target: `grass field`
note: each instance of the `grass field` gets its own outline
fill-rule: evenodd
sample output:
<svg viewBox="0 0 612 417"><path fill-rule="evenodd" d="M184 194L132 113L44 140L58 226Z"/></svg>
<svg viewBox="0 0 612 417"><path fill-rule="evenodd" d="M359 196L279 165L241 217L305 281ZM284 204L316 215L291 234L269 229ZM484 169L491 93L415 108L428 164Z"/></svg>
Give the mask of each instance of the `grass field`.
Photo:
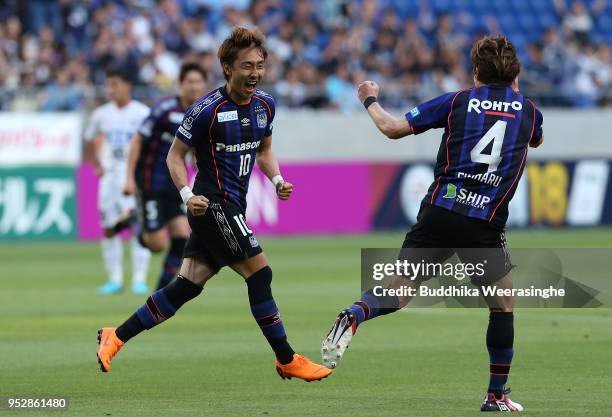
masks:
<svg viewBox="0 0 612 417"><path fill-rule="evenodd" d="M99 247L96 243L61 243L0 244L0 396L68 396L70 403L68 412L0 411L0 416L301 416L476 416L488 377L488 358L484 344L484 333L488 317L486 310L414 309L375 320L361 327L347 356L331 377L321 382L307 384L298 380L282 381L275 372L272 354L250 314L244 282L227 271L210 281L202 296L184 307L173 319L129 342L115 360L111 374L100 374L95 358L97 328L106 325L118 325L145 300L129 293L111 297L96 296L94 288L105 280ZM606 416L612 412L612 317L608 309L576 310L519 310L516 314L515 360L509 385L513 387L513 398L526 407L528 416ZM260 238L274 270L274 292L293 348L319 361L319 344L338 311L359 296L360 247L393 247L401 244L402 236L394 233L368 236L298 238ZM612 247L612 229L509 232L511 247ZM161 258L153 258L150 283L158 271Z"/></svg>

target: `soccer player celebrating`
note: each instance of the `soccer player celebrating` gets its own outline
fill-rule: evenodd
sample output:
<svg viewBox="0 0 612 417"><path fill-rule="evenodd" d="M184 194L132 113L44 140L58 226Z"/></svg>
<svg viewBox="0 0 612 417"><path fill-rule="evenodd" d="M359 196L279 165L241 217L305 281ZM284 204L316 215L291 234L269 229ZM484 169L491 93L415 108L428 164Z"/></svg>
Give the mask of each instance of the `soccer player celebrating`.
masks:
<svg viewBox="0 0 612 417"><path fill-rule="evenodd" d="M108 276L108 282L97 290L101 294L115 294L123 290L123 256L122 241L118 233L123 229L132 225L131 214L137 205L134 197L124 196L122 190L126 169L126 156L130 140L137 129L149 113L149 108L144 104L131 98L131 83L126 74L116 70L109 70L106 74L106 89L109 102L95 109L85 132L89 159L94 163L99 180L98 204L104 237L101 242L104 262ZM131 249L133 274L132 281L132 291L139 294L147 294L146 277L151 253L139 243L134 236Z"/></svg>
<svg viewBox="0 0 612 417"><path fill-rule="evenodd" d="M168 245L168 233L170 237L170 245L163 264L157 287L162 289L175 277L178 272L185 243L189 235L189 228L186 215L186 209L174 185L166 164L166 158L176 132L183 118L186 109L205 94L207 73L198 63L185 63L180 67L179 80L179 95L165 98L158 101L135 135L130 146L124 194L131 195L138 193L143 222L142 242L152 251L156 253L163 251Z"/></svg>
<svg viewBox="0 0 612 417"><path fill-rule="evenodd" d="M417 222L406 235L402 253L425 254L428 261L443 262L456 251L447 248L482 248L495 263L486 271L487 279L478 285L489 285L494 282L498 288L512 288L511 264L506 248L504 229L508 214L508 206L524 168L528 147L537 147L543 142L542 115L532 101L519 94L517 77L520 71L520 63L514 46L504 37L487 37L476 42L471 51L475 87L470 89L445 94L414 108L402 118L392 117L377 101L379 87L372 81L359 84L358 94L374 123L388 138L395 139L437 128L445 128L439 151L432 184L422 203ZM523 406L510 400L505 384L508 378L513 354L514 327L513 298L490 297L487 301L490 311L486 342L490 358L490 380L481 411L523 411ZM370 290L351 306L341 312L323 342L321 351L325 365L333 368L342 357L358 327L364 321L397 311L409 302L411 297L377 296ZM403 277L397 277L388 285L392 288L403 286L417 287L427 276L412 282ZM455 249L461 259L473 257L474 251ZM430 248L425 251L413 248Z"/></svg>
<svg viewBox="0 0 612 417"><path fill-rule="evenodd" d="M274 185L279 199L286 200L291 196L293 185L282 179L277 159L272 150L272 124L275 113L274 98L255 88L264 76L267 55L262 34L258 31L237 27L221 45L218 54L227 82L195 103L186 113L167 158L168 167L187 209L192 233L186 245L178 278L166 287L157 291L123 324L117 328L104 328L99 331L100 346L97 357L103 372L111 369L111 360L127 341L144 330L155 326L174 315L181 306L201 293L205 283L226 265L245 278L252 314L275 354L277 371L283 379L295 377L308 381L319 380L328 376L332 372L327 367L313 363L305 357L295 353L289 344L279 312L271 291L272 271L260 245L245 221L246 195L254 161ZM193 191L188 186L184 158L190 149L195 150L198 172Z"/></svg>

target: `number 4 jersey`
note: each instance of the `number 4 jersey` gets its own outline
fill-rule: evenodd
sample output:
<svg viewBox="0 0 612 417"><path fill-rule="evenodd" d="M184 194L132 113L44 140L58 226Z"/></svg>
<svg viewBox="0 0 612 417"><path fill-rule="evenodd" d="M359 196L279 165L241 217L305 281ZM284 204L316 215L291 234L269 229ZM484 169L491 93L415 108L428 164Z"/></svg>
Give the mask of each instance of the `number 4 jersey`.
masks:
<svg viewBox="0 0 612 417"><path fill-rule="evenodd" d="M525 165L529 142L538 142L542 136L542 114L531 101L509 87L497 86L485 86L442 95L416 107L405 115L416 135L433 128L445 128L439 150L434 174L435 178L422 202L450 210L470 217L484 220L500 228L505 227L508 214L508 203L512 199Z"/></svg>
<svg viewBox="0 0 612 417"><path fill-rule="evenodd" d="M246 207L246 196L250 175L255 161L256 153L264 138L272 134L272 123L275 113L275 105L272 96L257 90L248 104L240 105L233 103L224 86L199 99L186 113L182 123L177 130L176 137L189 146L195 149L198 171L193 191L208 198L217 197L231 202L244 211Z"/></svg>

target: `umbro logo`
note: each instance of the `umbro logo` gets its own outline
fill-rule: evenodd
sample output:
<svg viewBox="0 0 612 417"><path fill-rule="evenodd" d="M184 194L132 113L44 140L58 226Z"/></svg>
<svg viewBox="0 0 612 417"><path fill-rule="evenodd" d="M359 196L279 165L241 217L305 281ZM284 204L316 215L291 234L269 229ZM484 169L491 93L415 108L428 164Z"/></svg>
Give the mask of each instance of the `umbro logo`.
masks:
<svg viewBox="0 0 612 417"><path fill-rule="evenodd" d="M499 411L511 411L504 401L496 401L497 405L498 405Z"/></svg>
<svg viewBox="0 0 612 417"><path fill-rule="evenodd" d="M244 127L250 126L250 119L246 117L241 119L241 125Z"/></svg>

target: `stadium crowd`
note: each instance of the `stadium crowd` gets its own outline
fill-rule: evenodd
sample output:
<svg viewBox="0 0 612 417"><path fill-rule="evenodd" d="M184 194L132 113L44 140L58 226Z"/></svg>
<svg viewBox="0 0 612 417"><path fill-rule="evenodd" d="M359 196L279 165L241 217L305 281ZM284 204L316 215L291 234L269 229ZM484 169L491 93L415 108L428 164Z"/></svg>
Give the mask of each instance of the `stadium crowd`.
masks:
<svg viewBox="0 0 612 417"><path fill-rule="evenodd" d="M182 60L198 60L208 69L213 84L222 82L222 74L215 55L219 43L235 25L257 26L267 35L270 54L265 84L282 105L293 107L332 108L348 111L361 106L355 96L355 83L367 78L379 81L383 86L383 100L390 106L403 107L443 92L458 89L471 83L469 51L474 39L486 34L506 34L518 47L523 64L521 89L544 105L588 107L608 104L612 95L612 6L605 0L578 1L552 0L514 2L441 0L119 0L0 0L0 109L57 111L91 108L101 96L105 69L120 67L132 75L138 97L149 102L157 96L172 89ZM522 2L545 4L540 14L521 6Z"/></svg>

